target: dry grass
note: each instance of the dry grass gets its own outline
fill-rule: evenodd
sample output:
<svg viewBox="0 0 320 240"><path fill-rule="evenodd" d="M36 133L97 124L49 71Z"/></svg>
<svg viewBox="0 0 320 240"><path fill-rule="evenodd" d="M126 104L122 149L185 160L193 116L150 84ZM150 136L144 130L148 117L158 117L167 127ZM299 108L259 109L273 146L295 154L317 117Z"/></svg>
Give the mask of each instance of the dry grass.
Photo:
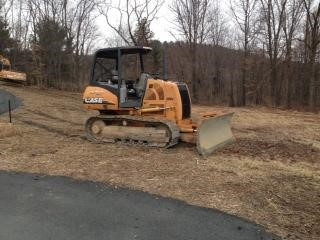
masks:
<svg viewBox="0 0 320 240"><path fill-rule="evenodd" d="M87 142L84 137L83 125L87 117L96 113L86 112L81 108L81 95L77 94L50 90L46 91L29 88L8 88L6 89L24 99L24 106L12 113L15 124L20 128L23 135L0 139L0 170L16 171L69 176L77 179L98 181L111 185L135 189L183 200L195 205L219 209L256 222L287 239L320 239L320 116L314 114L275 110L264 108L252 108L230 109L236 113L233 122L233 130L237 139L236 143L205 159L200 158L192 145L182 144L170 149L150 149L117 145L98 145ZM198 106L194 110L199 113L212 109Z"/></svg>
<svg viewBox="0 0 320 240"><path fill-rule="evenodd" d="M16 136L14 135L19 135L19 131L17 129L13 124L9 123L1 123L0 121L0 138L9 137Z"/></svg>

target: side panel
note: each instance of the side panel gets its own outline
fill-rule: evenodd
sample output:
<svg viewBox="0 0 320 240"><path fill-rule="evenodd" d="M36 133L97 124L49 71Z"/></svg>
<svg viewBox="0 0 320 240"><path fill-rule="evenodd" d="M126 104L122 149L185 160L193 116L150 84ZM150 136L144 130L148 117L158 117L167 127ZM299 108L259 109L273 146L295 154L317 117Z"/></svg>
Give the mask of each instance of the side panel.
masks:
<svg viewBox="0 0 320 240"><path fill-rule="evenodd" d="M190 108L190 100L188 96L188 91L186 86L183 86L183 82L181 85L181 91L179 89L178 84L173 82L160 80L149 79L144 100L143 101L143 108L147 109L156 107L164 109L164 110L156 114L161 115L165 118L176 122L180 121L185 118L183 116L187 116L190 111L187 107L188 105ZM180 92L184 91L185 89L183 100ZM183 101L186 104L183 107Z"/></svg>
<svg viewBox="0 0 320 240"><path fill-rule="evenodd" d="M103 88L92 86L88 86L85 90L83 97L83 103L85 108L89 110L118 110L119 106L118 105L118 97L113 93Z"/></svg>
<svg viewBox="0 0 320 240"><path fill-rule="evenodd" d="M177 84L181 98L182 106L182 119L187 119L191 117L191 102L189 92L186 84L184 83L177 83Z"/></svg>

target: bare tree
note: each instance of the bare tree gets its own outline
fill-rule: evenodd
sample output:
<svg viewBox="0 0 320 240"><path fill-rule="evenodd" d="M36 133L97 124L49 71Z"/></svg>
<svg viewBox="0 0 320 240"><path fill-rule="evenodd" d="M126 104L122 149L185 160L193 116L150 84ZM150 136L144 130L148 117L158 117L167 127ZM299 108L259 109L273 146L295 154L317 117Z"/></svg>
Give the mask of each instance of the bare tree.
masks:
<svg viewBox="0 0 320 240"><path fill-rule="evenodd" d="M170 79L188 82L194 100L203 103L228 103L232 105L269 104L271 98L273 106L284 104L288 107L300 107L307 103L311 110L316 110L320 101L319 75L320 15L320 0L230 0L233 20L226 17L220 0L172 0L170 8L173 13L173 33L177 41L163 44L153 38L152 28L164 0L39 0L0 0L0 15L4 21L1 26L1 46L5 46L7 56L19 67L28 72L28 78L42 86L79 90L88 78L90 64L88 64L92 47L96 42L98 30L95 24L97 15L105 18L113 36L109 45L144 45L149 44L155 48L152 58L148 62L156 73L161 69L161 57L163 49L169 49L165 54L169 58ZM5 44L5 38L9 41L11 45Z"/></svg>
<svg viewBox="0 0 320 240"><path fill-rule="evenodd" d="M108 36L105 40L105 44L110 47L120 47L126 45L126 43L124 41L117 33L113 32Z"/></svg>
<svg viewBox="0 0 320 240"><path fill-rule="evenodd" d="M284 93L285 103L286 107L290 108L291 106L292 85L293 72L292 65L293 44L296 38L296 33L303 15L303 0L288 0L287 6L284 12L284 18L282 26L284 35L285 43L285 58L283 74L284 88Z"/></svg>
<svg viewBox="0 0 320 240"><path fill-rule="evenodd" d="M209 12L210 0L174 0L170 8L174 15L174 23L176 32L186 41L189 47L189 57L191 61L191 82L193 97L195 102L197 102L199 98L199 89L201 85L201 80L197 74L197 55L198 45L203 43L207 40L209 32L209 25L208 16Z"/></svg>
<svg viewBox="0 0 320 240"><path fill-rule="evenodd" d="M307 49L309 53L307 54L308 58L309 80L309 104L310 110L315 111L316 101L316 62L317 52L319 47L320 41L320 2L313 8L314 0L303 0L304 5L306 12L306 29L305 44Z"/></svg>
<svg viewBox="0 0 320 240"><path fill-rule="evenodd" d="M232 14L239 28L241 33L242 45L244 54L242 70L241 93L241 98L240 105L245 106L246 104L246 90L248 70L248 63L250 52L250 48L252 43L257 36L258 31L257 22L258 24L257 17L256 13L258 0L237 0L235 1L231 1L230 3Z"/></svg>
<svg viewBox="0 0 320 240"><path fill-rule="evenodd" d="M75 37L74 47L76 56L83 55L87 54L91 43L93 39L97 36L95 33L97 29L94 24L94 21L97 16L94 12L98 5L98 0L79 0L76 5L75 11L70 14L73 21L71 21L73 30Z"/></svg>
<svg viewBox="0 0 320 240"><path fill-rule="evenodd" d="M6 21L8 21L8 17L11 10L12 12L13 8L13 1L11 0L0 0L0 14L2 18Z"/></svg>
<svg viewBox="0 0 320 240"><path fill-rule="evenodd" d="M218 0L214 0L211 5L209 9L208 18L209 23L208 30L208 42L213 46L204 50L201 54L201 64L200 70L203 72L209 72L206 77L208 82L208 94L207 98L212 102L222 93L221 88L223 84L222 73L221 75L224 60L224 56L221 53L221 46L226 46L229 38L229 32L227 20L224 14L219 1Z"/></svg>
<svg viewBox="0 0 320 240"><path fill-rule="evenodd" d="M101 3L99 8L101 13L105 18L108 26L116 32L122 39L127 45L133 45L137 46L139 43L135 34L136 27L145 25L150 26L151 24L157 16L158 13L164 2L163 0L135 0L131 1L127 0L119 0L117 5L112 5L114 4L105 2ZM117 16L115 20L116 14Z"/></svg>
<svg viewBox="0 0 320 240"><path fill-rule="evenodd" d="M221 13L223 12L221 8L220 3L218 0L214 0L213 4L212 4L208 14L209 26L209 42L213 44L215 46L224 46L226 43L228 36L228 31L227 20L225 16Z"/></svg>
<svg viewBox="0 0 320 240"><path fill-rule="evenodd" d="M68 49L69 55L73 64L73 73L71 79L74 81L78 81L81 77L82 73L81 69L85 68L83 63L84 57L88 54L97 35L97 28L94 21L98 15L94 12L96 11L98 4L98 0L79 0L72 5L66 0L64 0L64 9L63 13L64 25L68 32ZM71 84L72 86L75 84Z"/></svg>
<svg viewBox="0 0 320 240"><path fill-rule="evenodd" d="M65 0L26 0L28 12L30 13L31 25L31 33L34 58L36 72L42 72L47 79L48 84L53 84L57 85L61 88L66 87L71 88L78 87L81 80L87 76L83 73L88 70L83 63L87 54L88 54L97 35L97 31L94 20L97 15L95 12L98 0L79 0L75 1ZM51 31L57 34L46 31L45 27L51 27ZM54 71L52 71L51 67L54 67ZM57 39L58 35L61 39ZM50 64L51 61L55 64Z"/></svg>
<svg viewBox="0 0 320 240"><path fill-rule="evenodd" d="M271 70L270 79L271 95L273 102L274 106L279 106L281 97L281 85L279 77L279 59L281 52L281 42L283 37L282 32L282 27L284 23L285 17L285 11L287 4L288 0L260 0L262 7L263 19L262 19L265 25L265 36L270 65Z"/></svg>

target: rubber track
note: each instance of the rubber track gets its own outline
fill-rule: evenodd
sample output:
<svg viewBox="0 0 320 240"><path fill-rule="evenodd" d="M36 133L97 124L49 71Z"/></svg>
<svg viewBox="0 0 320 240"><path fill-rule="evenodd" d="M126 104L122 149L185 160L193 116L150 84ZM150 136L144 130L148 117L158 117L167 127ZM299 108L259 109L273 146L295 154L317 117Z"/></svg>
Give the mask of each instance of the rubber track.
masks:
<svg viewBox="0 0 320 240"><path fill-rule="evenodd" d="M178 144L180 136L180 131L178 127L174 122L168 121L161 121L154 119L148 119L141 117L122 115L100 115L98 116L89 118L86 123L85 128L87 136L88 139L93 142L99 143L103 143L106 141L98 139L91 133L91 125L96 121L101 120L105 121L112 120L116 120L120 121L127 120L131 122L134 121L139 122L150 123L155 124L159 126L166 126L168 130L169 130L171 134L169 142L167 142L165 146L163 146L163 142L157 144L156 142L138 143L134 141L122 141L120 142L126 145L138 145L152 147L161 147L168 148ZM116 139L108 139L111 140L107 142L117 142Z"/></svg>

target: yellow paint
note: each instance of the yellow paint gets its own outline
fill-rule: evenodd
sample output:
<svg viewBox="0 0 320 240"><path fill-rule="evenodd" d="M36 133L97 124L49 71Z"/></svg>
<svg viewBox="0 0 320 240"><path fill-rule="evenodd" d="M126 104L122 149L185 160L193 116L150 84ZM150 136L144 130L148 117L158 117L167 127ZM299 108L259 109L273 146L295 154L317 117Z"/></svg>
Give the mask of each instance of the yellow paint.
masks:
<svg viewBox="0 0 320 240"><path fill-rule="evenodd" d="M92 110L112 110L113 112L118 112L118 114L137 115L159 119L174 121L180 128L184 132L194 132L197 126L191 119L182 119L182 102L177 84L173 82L150 78L148 81L142 107L141 109L130 108L122 109L124 108L119 108L118 97L109 91L103 88L92 86L87 87L83 95L83 99L90 99L101 98L109 103L106 104L84 104L84 108Z"/></svg>
<svg viewBox="0 0 320 240"><path fill-rule="evenodd" d="M27 75L24 73L11 70L11 64L9 60L1 55L0 56L0 62L2 62L2 65L7 67L7 69L0 68L0 80L2 79L7 80L11 80L15 81L26 82L27 78Z"/></svg>
<svg viewBox="0 0 320 240"><path fill-rule="evenodd" d="M119 110L118 99L118 97L109 91L105 89L98 87L92 86L88 86L85 90L85 91L83 95L83 100L88 99L100 98L107 102L108 103L96 104L98 103L92 104L84 104L84 107L89 110L99 110L97 111L104 110Z"/></svg>

